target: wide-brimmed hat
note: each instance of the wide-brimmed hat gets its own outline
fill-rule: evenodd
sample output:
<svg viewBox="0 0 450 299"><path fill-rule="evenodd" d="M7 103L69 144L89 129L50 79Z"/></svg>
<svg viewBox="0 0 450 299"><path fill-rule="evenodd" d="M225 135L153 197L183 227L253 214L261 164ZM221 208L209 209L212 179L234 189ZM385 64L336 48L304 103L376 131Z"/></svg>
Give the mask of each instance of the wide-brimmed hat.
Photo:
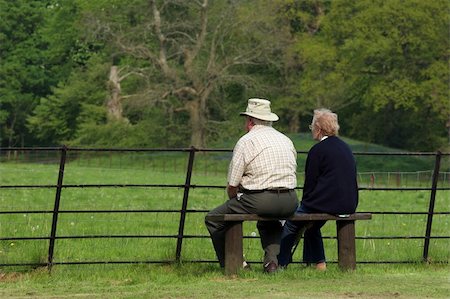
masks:
<svg viewBox="0 0 450 299"><path fill-rule="evenodd" d="M241 112L240 115L245 115L258 119L265 121L278 121L279 117L275 114L271 112L271 107L270 109L271 101L264 99L252 98L247 101L249 102L248 103L247 108L245 112Z"/></svg>

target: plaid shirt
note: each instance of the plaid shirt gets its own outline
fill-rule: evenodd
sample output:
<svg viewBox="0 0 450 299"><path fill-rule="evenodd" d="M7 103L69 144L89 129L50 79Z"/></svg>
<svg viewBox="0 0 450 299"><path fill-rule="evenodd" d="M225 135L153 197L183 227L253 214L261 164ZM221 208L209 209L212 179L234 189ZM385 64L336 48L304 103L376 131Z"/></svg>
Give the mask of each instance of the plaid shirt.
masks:
<svg viewBox="0 0 450 299"><path fill-rule="evenodd" d="M297 186L296 174L297 162L296 164L297 153L291 140L286 136L270 126L256 125L246 134L238 140L233 151L233 156L229 166L228 177L228 184L236 187L240 185L244 188L250 190L258 190L282 187L292 189Z"/></svg>

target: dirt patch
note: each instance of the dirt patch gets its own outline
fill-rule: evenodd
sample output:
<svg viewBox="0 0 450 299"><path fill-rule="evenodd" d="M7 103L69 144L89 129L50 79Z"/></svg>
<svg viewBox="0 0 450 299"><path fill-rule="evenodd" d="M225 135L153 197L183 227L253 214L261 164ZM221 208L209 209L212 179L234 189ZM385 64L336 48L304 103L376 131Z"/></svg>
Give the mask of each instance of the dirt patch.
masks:
<svg viewBox="0 0 450 299"><path fill-rule="evenodd" d="M48 272L48 269L45 267L37 267L39 268L35 268L30 271L22 272L0 272L0 282L16 282L23 279L25 275L32 274Z"/></svg>
<svg viewBox="0 0 450 299"><path fill-rule="evenodd" d="M20 280L22 278L23 274L16 272L12 272L8 273L0 273L0 282L16 282Z"/></svg>

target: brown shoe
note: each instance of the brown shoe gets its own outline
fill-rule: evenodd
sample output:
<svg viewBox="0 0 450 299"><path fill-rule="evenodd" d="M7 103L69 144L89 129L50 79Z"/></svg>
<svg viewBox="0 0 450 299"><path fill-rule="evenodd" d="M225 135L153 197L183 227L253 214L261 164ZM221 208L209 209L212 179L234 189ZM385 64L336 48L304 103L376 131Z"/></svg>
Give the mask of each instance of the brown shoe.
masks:
<svg viewBox="0 0 450 299"><path fill-rule="evenodd" d="M278 267L276 263L272 261L268 263L269 264L264 265L264 272L270 274L275 273L277 271Z"/></svg>
<svg viewBox="0 0 450 299"><path fill-rule="evenodd" d="M321 262L316 264L316 269L319 271L324 271L328 268L327 267L325 262Z"/></svg>

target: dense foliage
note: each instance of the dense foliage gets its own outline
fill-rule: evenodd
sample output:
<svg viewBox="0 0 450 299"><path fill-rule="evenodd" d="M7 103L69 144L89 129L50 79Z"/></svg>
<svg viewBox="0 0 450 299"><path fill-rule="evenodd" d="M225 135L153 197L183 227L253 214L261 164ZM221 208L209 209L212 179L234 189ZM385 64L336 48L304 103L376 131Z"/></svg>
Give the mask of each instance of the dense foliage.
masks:
<svg viewBox="0 0 450 299"><path fill-rule="evenodd" d="M305 132L314 108L329 107L340 115L341 135L409 150L425 150L448 149L450 124L448 52L450 39L448 5L445 0L428 1L375 0L330 1L312 0L247 0L243 1L113 0L0 0L0 146L39 146L66 144L89 146L124 146L157 147L216 146L241 134L242 125L237 113L244 109L247 97L265 97L272 100L274 110L282 118L277 126L286 132Z"/></svg>

